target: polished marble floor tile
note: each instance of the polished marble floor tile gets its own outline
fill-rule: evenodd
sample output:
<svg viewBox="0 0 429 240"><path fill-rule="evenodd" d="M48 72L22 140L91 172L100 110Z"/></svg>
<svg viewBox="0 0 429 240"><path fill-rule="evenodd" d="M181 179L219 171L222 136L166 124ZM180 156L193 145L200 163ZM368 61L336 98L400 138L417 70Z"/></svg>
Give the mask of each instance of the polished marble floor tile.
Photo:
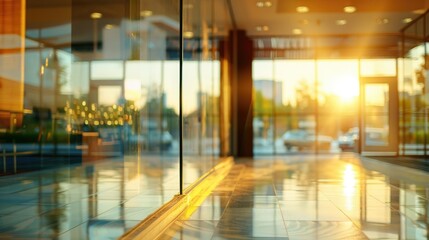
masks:
<svg viewBox="0 0 429 240"><path fill-rule="evenodd" d="M116 221L109 220L105 220L93 219L67 231L59 235L55 239L64 240L89 239L116 240L127 231L140 222L141 221L115 220Z"/></svg>
<svg viewBox="0 0 429 240"><path fill-rule="evenodd" d="M124 207L118 206L111 209L96 216L95 219L103 220L116 220L135 221L140 221L145 218L150 214L154 212L157 208L158 207Z"/></svg>
<svg viewBox="0 0 429 240"><path fill-rule="evenodd" d="M199 207L190 207L189 210L193 212L192 213L191 217L189 217L189 220L213 220L217 221L220 220L221 216L223 213L224 209L222 208L217 207L213 206L201 206Z"/></svg>
<svg viewBox="0 0 429 240"><path fill-rule="evenodd" d="M340 155L302 155L278 157L261 157L253 159L238 159L231 172L200 205L190 206L190 218L179 218L160 239L414 239L427 239L429 226L429 174L385 163L351 154ZM177 164L172 164L170 159L164 162L167 168L160 168L159 158L152 157L139 170L137 164L130 159L123 161L100 162L90 165L43 171L4 177L0 178L0 239L115 239L177 194ZM188 164L188 173L196 173L208 167Z"/></svg>
<svg viewBox="0 0 429 240"><path fill-rule="evenodd" d="M284 201L289 201L293 200L300 201L318 200L319 201L328 200L328 199L324 194L312 190L308 191L298 190L288 190L284 191L278 190L280 191L276 191L278 198Z"/></svg>
<svg viewBox="0 0 429 240"><path fill-rule="evenodd" d="M274 222L283 221L283 217L282 212L279 208L227 208L224 212L221 218L220 223L226 225L233 223L241 223L250 224L262 222Z"/></svg>
<svg viewBox="0 0 429 240"><path fill-rule="evenodd" d="M359 240L368 239L352 222L320 221L286 221L286 226L288 230L289 239L294 240L306 240L310 239L327 240L337 240L348 239Z"/></svg>
<svg viewBox="0 0 429 240"><path fill-rule="evenodd" d="M172 198L180 191L177 182L179 172L176 164L165 165L161 169L159 163L163 157L157 156L151 157L150 161L154 162L153 167L143 163L137 164L140 158L127 156L123 159L105 159L80 165L31 172L0 177L0 239L107 239L116 239ZM198 164L194 164L195 168L198 169Z"/></svg>
<svg viewBox="0 0 429 240"><path fill-rule="evenodd" d="M243 237L251 239L260 238L287 238L288 234L284 223L280 221L274 223L270 221L249 222L235 222L235 221L223 223L222 224L222 220L217 226L216 230L214 234L214 240L217 237L228 238L232 238Z"/></svg>
<svg viewBox="0 0 429 240"><path fill-rule="evenodd" d="M330 201L281 201L280 206L285 220L293 220L322 221L349 221L348 217L338 208Z"/></svg>
<svg viewBox="0 0 429 240"><path fill-rule="evenodd" d="M176 240L186 239L192 240L211 239L213 236L216 229L216 225L218 224L218 221L206 220L190 220L186 221L177 221L165 232L159 238L159 240L178 239Z"/></svg>
<svg viewBox="0 0 429 240"><path fill-rule="evenodd" d="M192 207L210 207L219 209L223 209L223 207L227 205L231 199L231 196L229 195L222 195L217 193L219 192L212 192L212 194L211 195L206 197L202 202L198 204L198 203L193 204Z"/></svg>
<svg viewBox="0 0 429 240"><path fill-rule="evenodd" d="M271 208L278 208L279 206L277 202L270 202L256 201L252 199L242 199L232 198L228 206L230 208L262 208L266 209Z"/></svg>
<svg viewBox="0 0 429 240"><path fill-rule="evenodd" d="M135 196L124 202L123 205L125 207L154 207L159 206L166 202L168 199L167 194L167 196L155 195L149 195L141 194L136 196Z"/></svg>
<svg viewBox="0 0 429 240"><path fill-rule="evenodd" d="M169 234L162 239L187 239L183 232L183 226L200 224L215 221L217 225L211 225L203 239L295 239L299 240L324 239L410 239L414 240L427 239L429 226L429 204L427 200L429 196L429 174L421 171L418 178L413 178L415 173L406 168L394 165L378 164L378 161L352 154L319 156L310 155L275 157L261 157L253 159L238 159L233 171L213 192L209 198L223 199L216 201L205 201L200 210L195 210L188 220L184 219L168 230ZM200 236L199 228L193 228L193 236ZM175 235L175 230L182 231L182 235Z"/></svg>

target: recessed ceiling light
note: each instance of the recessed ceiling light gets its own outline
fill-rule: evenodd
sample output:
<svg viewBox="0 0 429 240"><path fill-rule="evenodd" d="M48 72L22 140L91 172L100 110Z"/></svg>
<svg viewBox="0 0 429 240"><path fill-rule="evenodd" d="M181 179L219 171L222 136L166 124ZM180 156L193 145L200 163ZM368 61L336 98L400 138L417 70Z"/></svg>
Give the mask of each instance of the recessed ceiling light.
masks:
<svg viewBox="0 0 429 240"><path fill-rule="evenodd" d="M344 12L349 13L354 13L356 11L356 7L352 6L348 6L344 7Z"/></svg>
<svg viewBox="0 0 429 240"><path fill-rule="evenodd" d="M305 13L309 12L309 8L305 6L298 6L296 9L297 12L300 13Z"/></svg>
<svg viewBox="0 0 429 240"><path fill-rule="evenodd" d="M140 12L140 16L145 17L147 17L152 16L153 12L149 10L144 10Z"/></svg>
<svg viewBox="0 0 429 240"><path fill-rule="evenodd" d="M338 19L340 20L336 20L336 25L346 25L347 23L348 22L344 19Z"/></svg>
<svg viewBox="0 0 429 240"><path fill-rule="evenodd" d="M98 12L92 12L94 13L90 13L92 14L90 15L92 19L98 19L102 18L102 14Z"/></svg>
<svg viewBox="0 0 429 240"><path fill-rule="evenodd" d="M195 34L191 31L184 31L183 33L183 37L186 38L192 38L194 35Z"/></svg>
<svg viewBox="0 0 429 240"><path fill-rule="evenodd" d="M107 24L107 26L106 24L104 28L109 30L114 28L115 26L111 24Z"/></svg>
<svg viewBox="0 0 429 240"><path fill-rule="evenodd" d="M292 33L296 35L298 35L302 34L302 30L298 28L296 28L292 30Z"/></svg>
<svg viewBox="0 0 429 240"><path fill-rule="evenodd" d="M266 7L270 7L272 6L272 2L270 1L257 1L256 4L257 7L261 8Z"/></svg>
<svg viewBox="0 0 429 240"><path fill-rule="evenodd" d="M426 9L417 9L413 11L413 13L418 14L422 14L426 12Z"/></svg>
<svg viewBox="0 0 429 240"><path fill-rule="evenodd" d="M379 24L385 24L389 23L389 19L385 18L379 18L381 19L377 19L376 22Z"/></svg>
<svg viewBox="0 0 429 240"><path fill-rule="evenodd" d="M403 21L403 23L408 23L412 21L414 19L410 18L405 18L401 21Z"/></svg>
<svg viewBox="0 0 429 240"><path fill-rule="evenodd" d="M258 26L257 25L256 30L260 32L261 31L269 31L269 27L266 25L262 25L264 26Z"/></svg>

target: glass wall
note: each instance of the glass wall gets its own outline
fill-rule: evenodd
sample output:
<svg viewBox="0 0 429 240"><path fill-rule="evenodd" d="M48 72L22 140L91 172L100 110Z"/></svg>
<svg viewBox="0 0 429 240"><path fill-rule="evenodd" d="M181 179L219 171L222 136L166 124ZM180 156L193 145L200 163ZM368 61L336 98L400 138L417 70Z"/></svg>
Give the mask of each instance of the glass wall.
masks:
<svg viewBox="0 0 429 240"><path fill-rule="evenodd" d="M399 106L398 101L398 73L397 60L393 59L365 59L360 62L361 87L362 103L361 101L362 117L362 152L372 151L377 152L391 152L398 153L398 110Z"/></svg>
<svg viewBox="0 0 429 240"><path fill-rule="evenodd" d="M357 151L357 146L359 110L359 59L322 59L317 61L318 91L318 139L320 147L318 152Z"/></svg>
<svg viewBox="0 0 429 240"><path fill-rule="evenodd" d="M351 135L357 134L358 118L358 105L359 85L358 60L286 60L276 59L274 60L255 60L254 65L255 111L254 122L255 136L254 141L255 147L254 154L281 154L299 152L314 152L317 146L318 152L339 152L341 148L345 150L354 150L353 142L349 145L344 144L339 146L339 138L347 133Z"/></svg>
<svg viewBox="0 0 429 240"><path fill-rule="evenodd" d="M428 61L427 57L428 51L427 39L428 35L428 14L426 13L409 24L402 32L403 39L402 44L403 55L401 80L399 84L400 98L400 137L401 154L406 155L428 155L428 144L428 103L429 91L427 87L428 81L427 71Z"/></svg>
<svg viewBox="0 0 429 240"><path fill-rule="evenodd" d="M297 139L308 133L314 133L315 121L314 111L315 97L314 85L315 81L314 65L314 61L310 60L286 60L279 59L275 60L254 60L253 65L254 93L254 154L263 154L284 153L294 151L311 151L312 147L305 142L298 142ZM296 71L296 69L301 69L301 71Z"/></svg>
<svg viewBox="0 0 429 240"><path fill-rule="evenodd" d="M253 63L254 102L254 154L272 154L321 153L336 153L348 151L359 152L359 126L366 126L365 139L369 139L386 132L396 135L394 129L387 129L385 125L372 125L368 121L370 117L379 119L379 114L385 114L384 119L389 120L388 112L378 112L374 114L365 111L365 118L360 114L361 100L360 84L367 78L392 78L394 82L398 76L399 69L397 65L397 60L392 54L381 49L376 52L361 53L353 55L346 50L353 50L360 40L351 37L344 42L352 44L338 48L332 48L329 52L326 39L291 37L289 38L258 38L254 39L256 57ZM385 96L382 91L382 96L372 96L372 100L381 101ZM380 40L374 36L369 42L375 43ZM386 146L392 143L398 145L394 142L386 139ZM372 143L379 141L378 137Z"/></svg>
<svg viewBox="0 0 429 240"><path fill-rule="evenodd" d="M215 36L215 32L219 27L215 21L216 16L218 9L216 9L213 1L184 0L184 51L183 74L183 119L184 123L183 130L184 168L184 184L187 186L195 181L214 166L219 155L219 108L220 86L220 65L217 51L218 47L219 38Z"/></svg>
<svg viewBox="0 0 429 240"><path fill-rule="evenodd" d="M32 183L36 181L40 188L63 186L61 193L51 192L33 197L41 205L45 199L56 199L54 208L80 202L84 217L78 224L87 223L88 232L83 227L82 234L98 230L100 222L118 220L128 220L125 213L135 207L146 207L136 220L141 220L180 192L179 151L181 130L183 135L184 169L184 187L188 186L219 162L220 68L218 57L218 43L229 23L219 23L217 16L228 20L225 4L214 0L205 1L185 0L183 4L183 34L180 31L180 2L176 0L114 0L110 1L56 0L7 0L0 3L3 10L0 19L0 120L0 187L19 176ZM71 214L72 208L63 207L64 214L57 217L59 222ZM100 216L106 205L117 212ZM183 110L183 132L179 124L180 110ZM139 222L131 220L121 231ZM180 90L183 94L183 105L179 100ZM178 88L181 80L184 88ZM179 44L183 35L183 46ZM88 219L95 219L89 224Z"/></svg>

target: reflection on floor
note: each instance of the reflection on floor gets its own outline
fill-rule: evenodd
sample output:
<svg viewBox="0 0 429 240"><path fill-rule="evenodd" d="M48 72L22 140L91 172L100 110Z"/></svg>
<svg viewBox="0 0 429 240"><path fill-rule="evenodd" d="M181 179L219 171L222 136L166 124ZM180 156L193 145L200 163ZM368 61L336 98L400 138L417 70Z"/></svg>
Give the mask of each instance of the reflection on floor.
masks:
<svg viewBox="0 0 429 240"><path fill-rule="evenodd" d="M429 217L429 174L412 169L396 166L370 159L362 158L352 154L339 154L322 156L289 156L237 161L236 165L230 174L213 192L202 205L189 208L185 216L177 221L162 235L160 239L309 239L428 239Z"/></svg>
<svg viewBox="0 0 429 240"><path fill-rule="evenodd" d="M141 158L134 156L117 159L103 160L92 163L57 169L50 169L4 177L0 177L0 239L115 239L122 235L126 230L134 226L147 216L153 212L179 192L178 177L178 157L145 156Z"/></svg>

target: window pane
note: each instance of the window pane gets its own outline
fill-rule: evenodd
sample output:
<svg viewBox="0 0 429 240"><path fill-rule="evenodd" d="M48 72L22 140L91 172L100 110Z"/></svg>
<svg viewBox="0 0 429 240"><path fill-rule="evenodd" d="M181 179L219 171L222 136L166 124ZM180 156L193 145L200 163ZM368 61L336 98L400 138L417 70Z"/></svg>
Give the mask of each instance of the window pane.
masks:
<svg viewBox="0 0 429 240"><path fill-rule="evenodd" d="M121 61L92 61L91 64L91 80L122 80L123 78L123 62Z"/></svg>
<svg viewBox="0 0 429 240"><path fill-rule="evenodd" d="M396 60L394 59L365 59L361 60L361 76L365 77L384 76L396 76Z"/></svg>

